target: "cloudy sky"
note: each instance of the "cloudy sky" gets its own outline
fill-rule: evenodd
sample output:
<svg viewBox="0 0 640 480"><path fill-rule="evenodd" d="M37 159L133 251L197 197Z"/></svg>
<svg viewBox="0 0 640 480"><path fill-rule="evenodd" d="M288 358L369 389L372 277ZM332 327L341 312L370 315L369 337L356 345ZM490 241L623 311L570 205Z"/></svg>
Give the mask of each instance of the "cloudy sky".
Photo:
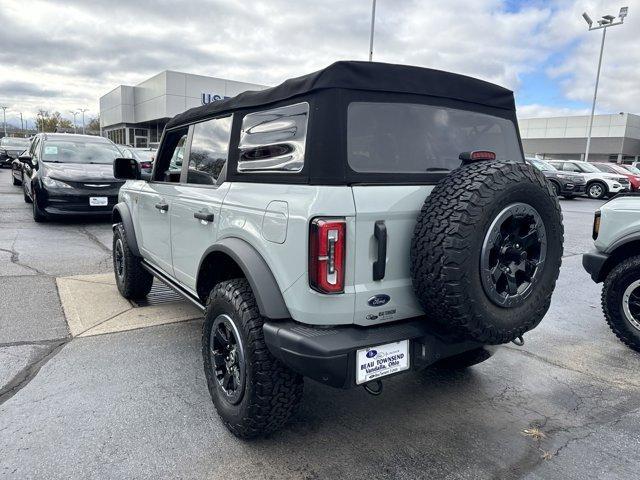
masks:
<svg viewBox="0 0 640 480"><path fill-rule="evenodd" d="M98 114L98 97L120 84L135 84L164 69L169 69L270 85L320 68L338 59L367 59L368 52L371 0L205 0L60 0L56 1L0 0L0 104L8 106L7 120L19 123L18 111L31 120L38 109L58 110L71 119L70 110L86 107L90 117ZM587 0L378 0L374 60L423 66L473 75L515 90L520 117L587 113L590 105L601 36L599 32L588 32L581 14L586 9L594 19L606 13L617 14L621 6L629 5L629 14L624 25L608 30L598 105L598 112L640 112L640 0L593 1Z"/></svg>

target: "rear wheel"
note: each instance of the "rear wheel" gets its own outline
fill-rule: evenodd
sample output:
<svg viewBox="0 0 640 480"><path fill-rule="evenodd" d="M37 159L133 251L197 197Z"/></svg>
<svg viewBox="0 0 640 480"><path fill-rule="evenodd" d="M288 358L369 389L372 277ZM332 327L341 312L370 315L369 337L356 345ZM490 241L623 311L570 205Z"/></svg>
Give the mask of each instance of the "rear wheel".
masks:
<svg viewBox="0 0 640 480"><path fill-rule="evenodd" d="M260 314L254 296L246 279L236 279L218 283L209 295L203 328L202 347L205 374L209 391L216 409L228 429L239 438L251 438L269 434L285 424L301 400L303 389L303 378L285 366L270 353L265 343L263 333L263 319Z"/></svg>
<svg viewBox="0 0 640 480"><path fill-rule="evenodd" d="M116 284L120 293L123 297L131 300L145 297L151 289L153 282L153 276L146 270L142 267L141 258L133 254L128 244L126 232L122 223L117 223L114 228L113 243L113 262Z"/></svg>
<svg viewBox="0 0 640 480"><path fill-rule="evenodd" d="M635 256L624 261L615 267L609 274L604 283L602 294L602 305L606 320L615 335L625 344L640 353L640 256Z"/></svg>
<svg viewBox="0 0 640 480"><path fill-rule="evenodd" d="M601 182L597 181L591 183L587 188L587 194L589 198L596 199L601 199L605 198L608 192L605 184Z"/></svg>

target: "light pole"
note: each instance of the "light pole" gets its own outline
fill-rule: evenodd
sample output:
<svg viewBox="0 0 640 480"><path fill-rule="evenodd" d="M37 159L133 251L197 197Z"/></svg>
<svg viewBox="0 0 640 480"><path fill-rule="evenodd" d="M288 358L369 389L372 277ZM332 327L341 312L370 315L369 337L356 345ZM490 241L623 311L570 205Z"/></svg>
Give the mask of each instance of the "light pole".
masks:
<svg viewBox="0 0 640 480"><path fill-rule="evenodd" d="M371 21L370 38L369 59L370 63L372 61L373 53L374 30L375 24L375 16L376 4L376 0L372 0L372 12Z"/></svg>
<svg viewBox="0 0 640 480"><path fill-rule="evenodd" d="M7 134L6 116L6 112L7 106L0 106L1 109L2 107L3 113L3 119L4 135L6 138Z"/></svg>
<svg viewBox="0 0 640 480"><path fill-rule="evenodd" d="M18 112L20 113L21 125L21 130L23 137L24 135L24 124L22 112Z"/></svg>
<svg viewBox="0 0 640 480"><path fill-rule="evenodd" d="M89 109L84 108L80 108L79 110L82 114L82 134L85 134L85 120L84 113Z"/></svg>
<svg viewBox="0 0 640 480"><path fill-rule="evenodd" d="M628 13L628 7L621 7L618 17L621 19L617 22L614 22L615 17L611 15L606 15L602 17L602 19L597 21L597 26L593 26L593 22L590 17L585 11L582 15L589 27L589 31L593 30L602 29L603 31L598 63L597 72L590 118L585 155L585 161L588 161L589 155L592 131L599 80L607 28L614 26L623 24L624 20Z"/></svg>
<svg viewBox="0 0 640 480"><path fill-rule="evenodd" d="M76 111L68 111L73 115L73 119L74 133L77 133L77 128L76 117L78 114L78 112Z"/></svg>

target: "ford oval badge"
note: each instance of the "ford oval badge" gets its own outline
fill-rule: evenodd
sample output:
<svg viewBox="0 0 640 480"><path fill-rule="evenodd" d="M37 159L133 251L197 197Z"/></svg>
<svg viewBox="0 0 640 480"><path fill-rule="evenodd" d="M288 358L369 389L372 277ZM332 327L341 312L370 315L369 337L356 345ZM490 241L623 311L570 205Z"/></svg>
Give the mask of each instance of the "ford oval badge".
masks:
<svg viewBox="0 0 640 480"><path fill-rule="evenodd" d="M367 358L373 358L377 355L377 351L375 350L371 350L367 352L366 355Z"/></svg>
<svg viewBox="0 0 640 480"><path fill-rule="evenodd" d="M390 301L390 296L385 294L380 294L370 297L367 303L369 306L376 307L382 306L386 304Z"/></svg>

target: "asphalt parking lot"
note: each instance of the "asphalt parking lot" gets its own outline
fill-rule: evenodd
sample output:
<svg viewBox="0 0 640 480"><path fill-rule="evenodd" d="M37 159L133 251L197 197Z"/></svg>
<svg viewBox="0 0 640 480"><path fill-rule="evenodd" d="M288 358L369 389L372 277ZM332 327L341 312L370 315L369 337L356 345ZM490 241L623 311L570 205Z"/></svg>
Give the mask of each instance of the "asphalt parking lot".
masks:
<svg viewBox="0 0 640 480"><path fill-rule="evenodd" d="M621 479L636 478L640 469L640 356L623 346L608 329L600 308L600 286L593 284L581 266L581 253L591 248L590 234L594 209L601 203L585 199L562 200L565 228L565 257L551 309L539 328L525 335L526 346L505 345L488 361L460 374L434 370L389 379L380 398L368 395L363 389L335 390L307 380L303 406L286 428L266 439L248 442L236 439L222 425L209 398L201 365L200 340L201 323L198 319L119 332L71 338L55 279L72 275L110 273L110 222L34 223L20 189L10 185L10 170L0 170L0 453L1 478L348 478L430 478L471 479L534 478L557 479L578 478Z"/></svg>

